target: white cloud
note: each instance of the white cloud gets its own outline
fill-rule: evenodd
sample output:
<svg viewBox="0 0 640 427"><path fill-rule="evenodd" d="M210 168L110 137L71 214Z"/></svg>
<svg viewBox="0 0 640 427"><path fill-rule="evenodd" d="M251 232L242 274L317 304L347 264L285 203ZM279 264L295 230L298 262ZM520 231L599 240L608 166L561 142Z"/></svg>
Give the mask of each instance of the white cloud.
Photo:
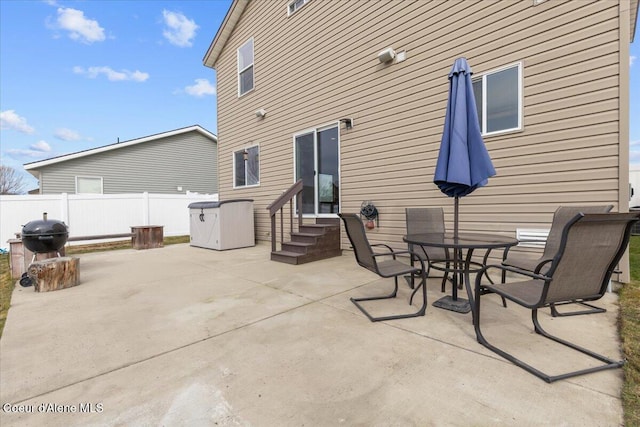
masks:
<svg viewBox="0 0 640 427"><path fill-rule="evenodd" d="M82 139L82 138L78 132L68 129L64 128L60 128L55 131L54 136L59 139L66 141L77 141Z"/></svg>
<svg viewBox="0 0 640 427"><path fill-rule="evenodd" d="M104 41L105 39L104 29L99 25L98 21L86 18L83 12L79 10L70 8L58 8L57 13L58 13L57 24L58 28L69 32L69 37L74 40L89 44L99 41Z"/></svg>
<svg viewBox="0 0 640 427"><path fill-rule="evenodd" d="M208 95L216 95L216 87L207 80L209 79L196 79L194 85L190 86L186 86L184 90L187 94L198 97L202 97Z"/></svg>
<svg viewBox="0 0 640 427"><path fill-rule="evenodd" d="M188 47L192 46L192 39L196 36L196 31L199 27L194 21L187 18L182 13L163 10L164 24L168 27L163 30L163 35L170 43L179 47Z"/></svg>
<svg viewBox="0 0 640 427"><path fill-rule="evenodd" d="M46 152L50 152L51 148L49 144L45 141L41 140L36 143L31 145L30 148L31 150L44 153Z"/></svg>
<svg viewBox="0 0 640 427"><path fill-rule="evenodd" d="M26 119L16 114L14 110L8 110L0 112L0 129L10 129L18 131L24 133L29 134L33 134L36 130L28 124Z"/></svg>
<svg viewBox="0 0 640 427"><path fill-rule="evenodd" d="M633 55L631 55L629 61L630 66L634 66L633 65L637 57Z"/></svg>
<svg viewBox="0 0 640 427"><path fill-rule="evenodd" d="M22 158L27 157L33 159L39 159L44 158L50 156L51 147L45 140L41 140L29 146L29 149L20 149L14 148L4 151L15 158Z"/></svg>
<svg viewBox="0 0 640 427"><path fill-rule="evenodd" d="M77 74L85 75L90 78L96 78L103 73L109 81L129 81L144 82L149 78L149 74L137 70L133 72L127 70L117 71L107 66L98 66L90 67L86 69L79 66L75 66L72 71Z"/></svg>

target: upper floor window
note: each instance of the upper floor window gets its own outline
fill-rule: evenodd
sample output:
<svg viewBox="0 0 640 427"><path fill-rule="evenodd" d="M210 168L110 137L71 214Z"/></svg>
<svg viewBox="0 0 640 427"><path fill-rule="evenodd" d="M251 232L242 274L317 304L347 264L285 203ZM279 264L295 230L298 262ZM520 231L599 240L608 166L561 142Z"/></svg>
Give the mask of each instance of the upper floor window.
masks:
<svg viewBox="0 0 640 427"><path fill-rule="evenodd" d="M259 170L259 146L257 145L234 152L234 188L259 185L260 181Z"/></svg>
<svg viewBox="0 0 640 427"><path fill-rule="evenodd" d="M301 8L307 3L311 0L294 0L289 3L288 8L288 16L289 16L294 13Z"/></svg>
<svg viewBox="0 0 640 427"><path fill-rule="evenodd" d="M522 129L522 62L487 72L473 79L473 89L482 135L489 135Z"/></svg>
<svg viewBox="0 0 640 427"><path fill-rule="evenodd" d="M238 72L238 94L240 96L254 89L254 41L252 37L237 50Z"/></svg>
<svg viewBox="0 0 640 427"><path fill-rule="evenodd" d="M101 177L80 176L76 176L76 194L103 194L103 178Z"/></svg>

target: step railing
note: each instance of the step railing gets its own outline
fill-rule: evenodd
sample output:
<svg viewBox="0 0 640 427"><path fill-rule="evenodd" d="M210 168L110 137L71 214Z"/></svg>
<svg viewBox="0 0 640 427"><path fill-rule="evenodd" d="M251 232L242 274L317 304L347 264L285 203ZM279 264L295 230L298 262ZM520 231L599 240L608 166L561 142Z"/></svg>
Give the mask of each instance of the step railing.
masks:
<svg viewBox="0 0 640 427"><path fill-rule="evenodd" d="M271 248L272 252L276 251L277 234L276 219L278 212L280 213L280 244L284 243L284 209L285 205L289 204L289 213L290 233L293 233L294 229L294 210L293 199L296 198L296 204L298 207L297 220L298 218L298 229L302 224L302 199L303 181L299 180L294 184L273 202L268 207L271 223Z"/></svg>

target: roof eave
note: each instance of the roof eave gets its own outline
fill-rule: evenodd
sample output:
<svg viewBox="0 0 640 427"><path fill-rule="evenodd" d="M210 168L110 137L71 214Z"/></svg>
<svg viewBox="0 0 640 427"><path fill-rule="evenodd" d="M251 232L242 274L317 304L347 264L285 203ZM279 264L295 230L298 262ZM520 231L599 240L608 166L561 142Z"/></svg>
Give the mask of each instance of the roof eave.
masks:
<svg viewBox="0 0 640 427"><path fill-rule="evenodd" d="M23 165L25 170L33 174L32 170L74 159L80 158L99 153L113 150L146 142L153 140L164 138L188 132L196 131L211 139L217 144L217 136L198 125L191 126L157 134L122 142L68 154L55 157L48 159L27 163Z"/></svg>
<svg viewBox="0 0 640 427"><path fill-rule="evenodd" d="M203 59L203 62L205 66L215 69L215 65L223 48L227 42L242 14L250 0L233 0L224 20Z"/></svg>

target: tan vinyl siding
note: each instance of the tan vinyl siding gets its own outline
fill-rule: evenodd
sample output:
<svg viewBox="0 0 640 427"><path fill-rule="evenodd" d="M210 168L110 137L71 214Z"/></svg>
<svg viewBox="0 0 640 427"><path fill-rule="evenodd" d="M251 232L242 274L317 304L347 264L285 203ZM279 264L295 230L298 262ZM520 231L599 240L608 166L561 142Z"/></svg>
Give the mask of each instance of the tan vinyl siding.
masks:
<svg viewBox="0 0 640 427"><path fill-rule="evenodd" d="M148 192L170 194L183 193L188 190L203 193L217 193L217 150L215 141L195 131L111 150L73 159L39 168L42 178L40 182L42 194L76 193L75 176L103 177L103 194ZM182 186L181 192L176 188Z"/></svg>
<svg viewBox="0 0 640 427"><path fill-rule="evenodd" d="M619 140L619 61L620 41L618 1L548 1L534 7L532 1L389 1L312 1L288 18L285 1L252 1L248 5L215 64L218 78L218 126L220 150L220 199L247 197L255 198L257 239L268 240L269 228L266 206L293 183L293 134L350 117L356 120L352 131L341 127L341 200L343 212L357 212L363 200L373 200L380 213L379 227L368 233L373 241L388 241L401 248L405 206L444 206L448 226L452 227L453 201L442 194L432 182L440 142L448 92L447 75L456 57L466 56L476 75L513 63L523 62L523 130L484 138L498 174L483 188L460 200L461 229L515 234L516 227L547 227L553 211L561 204L614 204L617 211L620 190L619 149L628 142ZM232 151L254 143L260 143L260 188L232 190ZM238 99L237 95L236 49L250 37L255 39L255 91ZM395 64L379 64L376 53L387 47L406 52L406 61ZM263 107L268 113L262 121L253 112Z"/></svg>

